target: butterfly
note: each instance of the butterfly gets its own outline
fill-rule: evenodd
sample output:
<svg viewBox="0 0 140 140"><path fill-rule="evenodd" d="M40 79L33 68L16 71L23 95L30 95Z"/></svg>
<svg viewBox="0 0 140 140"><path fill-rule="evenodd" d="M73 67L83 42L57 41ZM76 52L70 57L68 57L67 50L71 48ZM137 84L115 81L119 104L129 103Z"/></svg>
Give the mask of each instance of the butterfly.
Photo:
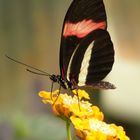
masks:
<svg viewBox="0 0 140 140"><path fill-rule="evenodd" d="M78 87L89 86L89 87L105 89L114 89L115 87L114 85L108 82L102 81L111 70L114 62L114 51L113 44L111 40L110 36L107 30L107 20L105 8L103 0L73 0L65 16L63 25L60 49L60 71L61 75L56 76L54 75L50 78L55 82L57 81L63 88L68 89L66 88L74 89Z"/></svg>
<svg viewBox="0 0 140 140"><path fill-rule="evenodd" d="M110 36L107 30L107 20L105 8L103 0L73 0L65 16L62 31L61 37L60 52L60 75L49 74L43 71L38 69L16 60L6 55L6 57L16 62L33 69L38 71L42 73L33 72L27 69L29 71L36 74L44 75L49 76L53 83L57 82L62 87L65 89L71 89L71 90L85 86L101 89L114 89L115 87L114 85L108 82L102 81L107 75L111 71L114 61L114 50L112 41Z"/></svg>

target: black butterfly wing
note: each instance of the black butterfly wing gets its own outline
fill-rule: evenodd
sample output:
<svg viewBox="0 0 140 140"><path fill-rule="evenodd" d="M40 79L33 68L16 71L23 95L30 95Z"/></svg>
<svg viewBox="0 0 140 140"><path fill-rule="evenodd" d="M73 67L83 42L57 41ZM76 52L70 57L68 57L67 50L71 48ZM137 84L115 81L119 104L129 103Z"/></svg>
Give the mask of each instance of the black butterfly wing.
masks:
<svg viewBox="0 0 140 140"><path fill-rule="evenodd" d="M113 44L110 37L109 33L105 30L99 29L92 32L85 37L76 48L70 60L70 61L67 72L67 79L70 81L75 81L75 84L76 82L78 86L84 86L86 85L91 86L97 88L101 88L108 89L115 88L113 85L107 82L100 81L105 78L106 75L111 71L113 63L114 63L114 51Z"/></svg>
<svg viewBox="0 0 140 140"><path fill-rule="evenodd" d="M60 67L61 75L63 79L66 79L67 75L68 65L69 67L70 60L75 50L82 40L89 34L94 31L98 29L101 29L106 30L107 25L106 18L105 8L104 7L103 0L73 0L73 1L69 8L65 17L63 26L61 42L60 53ZM83 46L79 45L82 47L85 47Z"/></svg>

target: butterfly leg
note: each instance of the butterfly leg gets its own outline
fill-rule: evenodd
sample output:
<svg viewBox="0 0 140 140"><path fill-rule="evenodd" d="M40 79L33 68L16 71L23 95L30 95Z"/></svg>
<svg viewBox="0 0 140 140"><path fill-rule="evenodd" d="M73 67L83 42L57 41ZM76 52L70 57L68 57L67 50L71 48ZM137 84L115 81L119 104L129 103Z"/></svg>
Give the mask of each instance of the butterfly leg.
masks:
<svg viewBox="0 0 140 140"><path fill-rule="evenodd" d="M51 101L53 98L52 99L52 94L53 86L54 82L52 80L51 89Z"/></svg>
<svg viewBox="0 0 140 140"><path fill-rule="evenodd" d="M74 81L76 80L72 80L72 83L76 90L76 93L78 101L79 110L81 111L80 104L80 100L78 92L78 87L76 82Z"/></svg>
<svg viewBox="0 0 140 140"><path fill-rule="evenodd" d="M80 111L81 111L80 104L80 100L78 92L78 87L76 85L76 93L78 101L78 106Z"/></svg>
<svg viewBox="0 0 140 140"><path fill-rule="evenodd" d="M54 101L53 104L54 105L58 99L59 96L61 91L61 86L60 84L58 95Z"/></svg>

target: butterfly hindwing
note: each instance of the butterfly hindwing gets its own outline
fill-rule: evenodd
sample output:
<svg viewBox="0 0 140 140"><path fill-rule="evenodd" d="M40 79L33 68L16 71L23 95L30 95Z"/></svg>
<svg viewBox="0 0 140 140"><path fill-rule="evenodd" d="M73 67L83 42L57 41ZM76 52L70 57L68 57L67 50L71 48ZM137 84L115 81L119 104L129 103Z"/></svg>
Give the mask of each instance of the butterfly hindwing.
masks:
<svg viewBox="0 0 140 140"><path fill-rule="evenodd" d="M77 47L71 58L68 68L67 75L67 79L70 81L75 80L75 81L79 87L80 86L89 85L97 86L97 82L99 87L99 83L111 70L114 62L114 52L113 45L108 32L104 30L100 29L95 31L92 32L87 36L81 42ZM102 85L102 84L100 85L101 87Z"/></svg>
<svg viewBox="0 0 140 140"><path fill-rule="evenodd" d="M92 51L91 56L90 62L88 69L88 74L86 78L86 84L91 84L97 82L98 82L104 78L111 70L114 62L114 51L113 44L110 38L110 36L108 32L104 30L98 30L96 33L96 37L94 42Z"/></svg>

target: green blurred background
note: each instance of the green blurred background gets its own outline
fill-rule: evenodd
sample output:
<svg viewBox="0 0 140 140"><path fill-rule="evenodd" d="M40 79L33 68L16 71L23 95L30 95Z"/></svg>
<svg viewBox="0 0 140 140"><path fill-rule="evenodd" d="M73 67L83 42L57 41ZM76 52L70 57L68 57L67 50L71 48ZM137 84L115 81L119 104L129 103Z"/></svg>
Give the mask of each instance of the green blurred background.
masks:
<svg viewBox="0 0 140 140"><path fill-rule="evenodd" d="M59 54L60 38L63 21L64 16L68 7L72 0L0 0L0 91L0 140L55 140L66 139L65 124L64 122L57 118L52 116L51 109L42 103L37 93L41 90L50 90L51 83L48 77L43 77L26 72L24 67L9 61L3 56L6 54L28 64L48 72L51 73L59 74ZM100 106L105 115L105 120L109 123L113 122L119 125L123 125L127 134L132 140L140 140L140 91L139 87L140 81L140 36L140 31L139 27L140 23L140 1L138 0L130 1L132 0L120 0L114 1L108 0L104 0L106 8L108 20L108 28L113 40L116 53L115 59L116 59L112 72L109 75L107 79L116 85L118 89L111 91L103 91L99 94L94 94L93 103Z"/></svg>

